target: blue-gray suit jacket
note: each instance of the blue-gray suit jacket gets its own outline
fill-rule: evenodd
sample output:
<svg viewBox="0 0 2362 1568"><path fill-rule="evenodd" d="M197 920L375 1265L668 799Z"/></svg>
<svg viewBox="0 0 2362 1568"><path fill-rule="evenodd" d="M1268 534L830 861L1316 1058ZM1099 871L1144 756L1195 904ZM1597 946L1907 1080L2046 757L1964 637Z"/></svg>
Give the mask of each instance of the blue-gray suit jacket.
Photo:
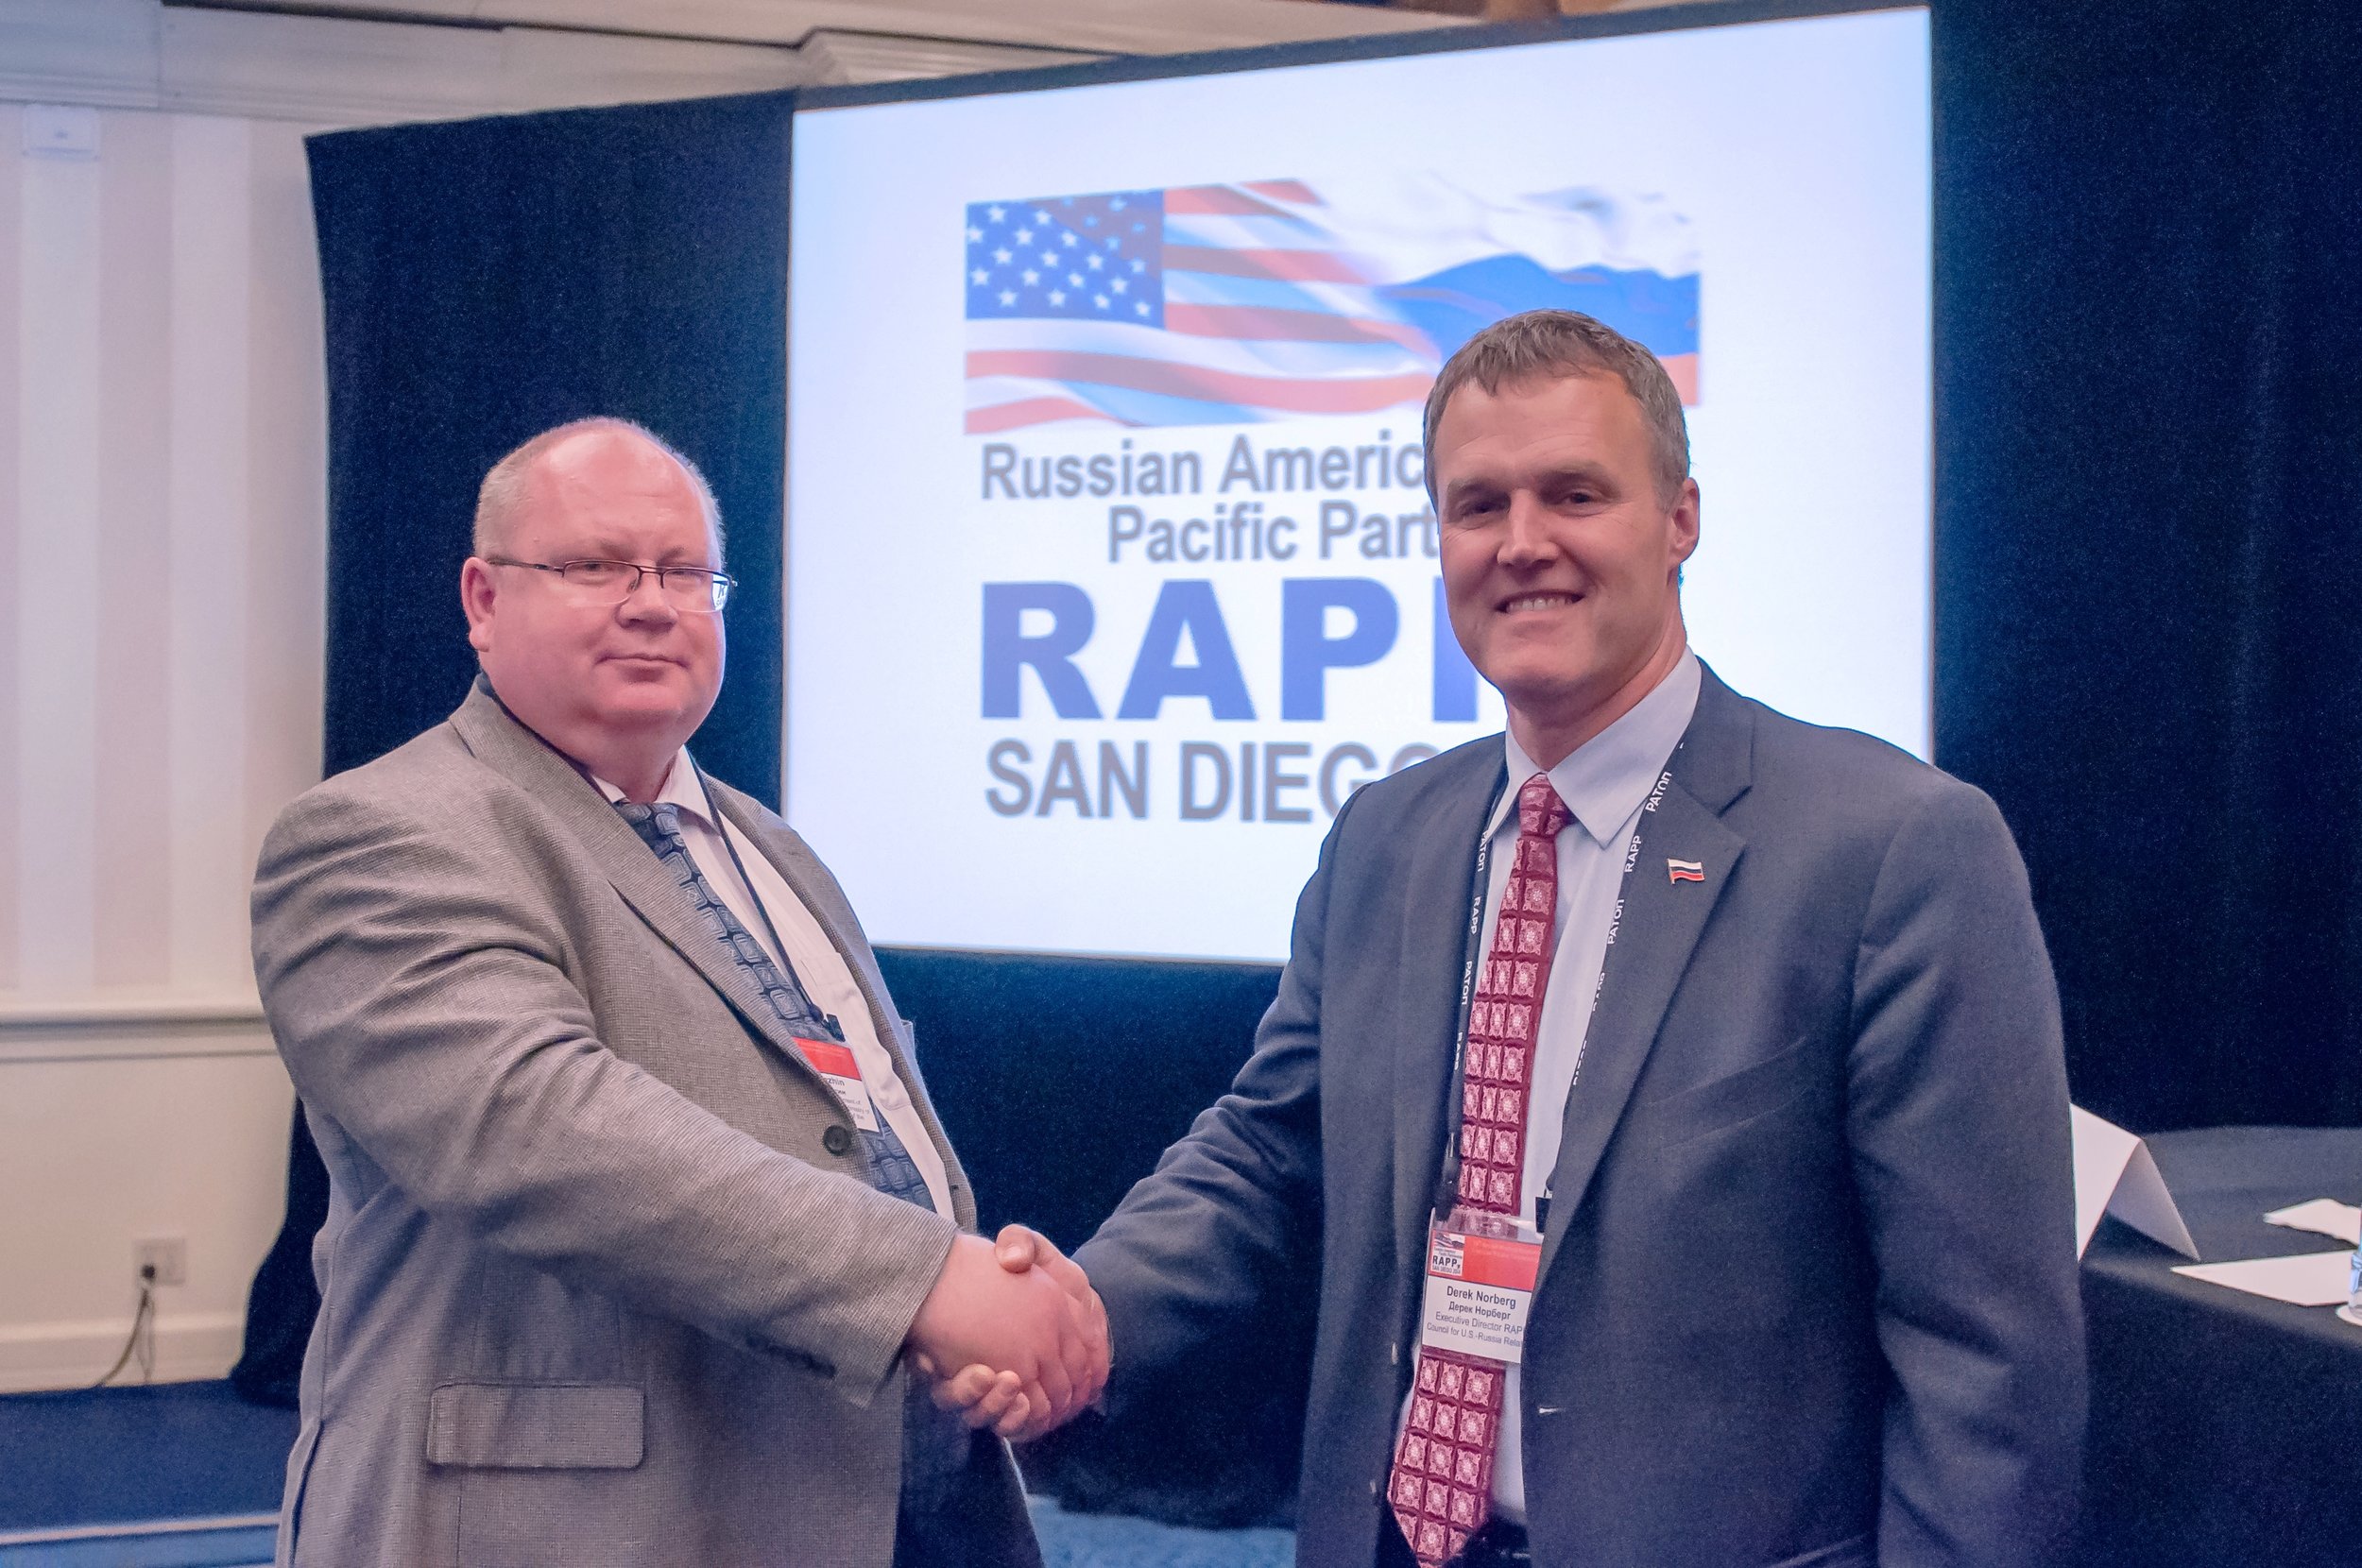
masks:
<svg viewBox="0 0 2362 1568"><path fill-rule="evenodd" d="M1708 673L1692 724L1641 817L1578 1085L1566 1104L1523 1375L1524 1479L1535 1560L1549 1568L1721 1568L2034 1564L2047 1559L2071 1522L2084 1402L2066 1095L2055 988L2014 844L1987 796L1874 739L1801 724L1733 692ZM1412 1360L1424 1237L1444 1148L1463 946L1477 836L1504 768L1498 739L1472 743L1358 792L1340 814L1298 906L1291 959L1249 1064L1079 1254L1111 1311L1118 1421L1128 1391L1189 1364L1216 1390L1255 1354L1239 1333L1266 1291L1318 1285L1318 1316L1304 1453L1298 1561L1326 1568L1369 1568L1385 1522L1384 1479ZM1671 882L1668 859L1703 862L1703 883Z"/></svg>

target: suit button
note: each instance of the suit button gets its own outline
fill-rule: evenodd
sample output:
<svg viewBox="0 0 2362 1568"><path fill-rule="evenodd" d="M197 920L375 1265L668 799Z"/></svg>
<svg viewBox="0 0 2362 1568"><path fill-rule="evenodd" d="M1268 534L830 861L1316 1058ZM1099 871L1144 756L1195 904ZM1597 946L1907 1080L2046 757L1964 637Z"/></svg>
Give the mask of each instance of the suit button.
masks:
<svg viewBox="0 0 2362 1568"><path fill-rule="evenodd" d="M822 1135L823 1146L830 1154L843 1156L850 1148L853 1141L850 1130L841 1125L830 1125Z"/></svg>

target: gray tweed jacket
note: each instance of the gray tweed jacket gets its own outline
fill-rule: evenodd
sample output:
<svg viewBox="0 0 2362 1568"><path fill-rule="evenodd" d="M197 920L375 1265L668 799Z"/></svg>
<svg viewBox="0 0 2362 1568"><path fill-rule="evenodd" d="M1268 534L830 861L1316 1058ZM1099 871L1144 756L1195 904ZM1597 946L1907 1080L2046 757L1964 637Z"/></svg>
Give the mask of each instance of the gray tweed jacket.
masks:
<svg viewBox="0 0 2362 1568"><path fill-rule="evenodd" d="M863 1180L861 1140L830 1133L848 1118L632 830L572 765L515 721L481 682L450 720L385 757L311 790L282 813L264 846L253 898L255 963L265 1012L332 1175L332 1209L314 1253L323 1304L306 1359L277 1558L281 1564L884 1567L893 1559L903 1421L902 1338L974 1202L926 1095L865 938L832 878L784 823L745 794L717 786L716 798L829 930L851 967L950 1173L952 1219L881 1195ZM1039 1563L1005 1446L981 1440L955 1503L967 1561Z"/></svg>

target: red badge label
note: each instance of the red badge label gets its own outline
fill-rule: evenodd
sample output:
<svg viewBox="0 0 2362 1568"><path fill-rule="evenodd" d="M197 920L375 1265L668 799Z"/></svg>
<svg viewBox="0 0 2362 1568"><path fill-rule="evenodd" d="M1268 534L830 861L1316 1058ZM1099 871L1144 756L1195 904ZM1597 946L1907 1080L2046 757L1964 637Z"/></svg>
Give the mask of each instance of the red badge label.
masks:
<svg viewBox="0 0 2362 1568"><path fill-rule="evenodd" d="M808 1063L820 1074L846 1107L856 1126L865 1132L877 1132L880 1126L865 1084L861 1077L857 1060L849 1047L840 1042L797 1037L796 1042Z"/></svg>

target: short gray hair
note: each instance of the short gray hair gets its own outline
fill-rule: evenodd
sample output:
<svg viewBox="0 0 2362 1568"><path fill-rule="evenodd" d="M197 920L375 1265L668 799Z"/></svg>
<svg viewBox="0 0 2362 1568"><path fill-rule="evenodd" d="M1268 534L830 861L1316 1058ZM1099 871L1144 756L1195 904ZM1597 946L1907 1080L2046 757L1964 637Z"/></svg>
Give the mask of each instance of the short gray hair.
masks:
<svg viewBox="0 0 2362 1568"><path fill-rule="evenodd" d="M551 449L578 435L601 432L635 435L678 464L692 482L715 544L717 568L725 546L723 521L711 487L696 465L671 444L640 423L617 417L596 416L571 420L537 435L500 458L488 472L480 486L473 520L471 553L481 558L500 547L518 510L527 500L530 470L535 462Z"/></svg>
<svg viewBox="0 0 2362 1568"><path fill-rule="evenodd" d="M1637 402L1651 433L1659 500L1669 500L1689 474L1689 452L1681 397L1665 367L1651 350L1585 314L1543 308L1509 316L1472 335L1446 363L1429 391L1424 417L1424 462L1429 501L1435 501L1434 455L1437 426L1452 395L1472 382L1489 395L1507 385L1583 375L1614 374Z"/></svg>

